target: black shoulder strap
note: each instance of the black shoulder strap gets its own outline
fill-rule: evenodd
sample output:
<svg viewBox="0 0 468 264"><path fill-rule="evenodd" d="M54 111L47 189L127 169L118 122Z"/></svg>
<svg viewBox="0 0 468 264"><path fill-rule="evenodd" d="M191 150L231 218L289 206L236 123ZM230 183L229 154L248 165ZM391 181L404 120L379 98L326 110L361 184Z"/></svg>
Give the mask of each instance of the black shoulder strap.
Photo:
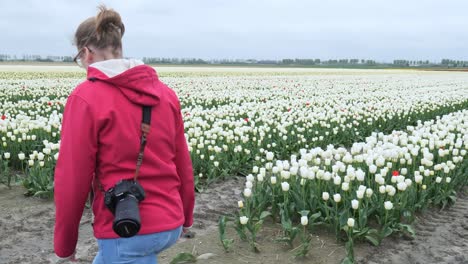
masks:
<svg viewBox="0 0 468 264"><path fill-rule="evenodd" d="M143 106L143 114L142 118L141 129L142 133L140 141L140 150L138 155L136 169L134 177L134 181L136 181L139 173L139 170L141 166L143 159L144 149L146 145L147 139L147 135L150 131L151 115L152 106Z"/></svg>
<svg viewBox="0 0 468 264"><path fill-rule="evenodd" d="M151 121L151 113L152 107L150 106L143 106L143 114L142 123L150 125Z"/></svg>

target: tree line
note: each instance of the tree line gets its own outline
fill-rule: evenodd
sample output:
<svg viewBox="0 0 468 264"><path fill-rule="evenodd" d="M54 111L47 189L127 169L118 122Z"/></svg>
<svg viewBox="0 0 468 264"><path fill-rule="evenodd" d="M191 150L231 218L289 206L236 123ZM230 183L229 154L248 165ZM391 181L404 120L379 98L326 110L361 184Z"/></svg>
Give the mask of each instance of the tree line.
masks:
<svg viewBox="0 0 468 264"><path fill-rule="evenodd" d="M147 64L159 64L192 65L208 64L217 65L267 65L290 66L339 66L348 67L371 66L398 67L468 67L468 61L448 59L443 59L439 62L431 62L428 60L410 60L398 59L391 62L380 62L370 59L330 59L326 60L320 59L287 58L279 60L236 59L216 59L206 60L199 58L176 58L154 57L142 57L143 62ZM0 54L0 61L15 61L30 62L34 61L41 62L73 62L72 56L42 56L38 55L24 54L20 57L14 55Z"/></svg>

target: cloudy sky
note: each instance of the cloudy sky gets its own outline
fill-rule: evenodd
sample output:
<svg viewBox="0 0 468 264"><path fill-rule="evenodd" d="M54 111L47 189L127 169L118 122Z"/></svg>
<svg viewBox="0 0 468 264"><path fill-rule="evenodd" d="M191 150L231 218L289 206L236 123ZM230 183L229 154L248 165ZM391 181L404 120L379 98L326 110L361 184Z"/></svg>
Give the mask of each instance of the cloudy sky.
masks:
<svg viewBox="0 0 468 264"><path fill-rule="evenodd" d="M103 3L119 12L126 27L124 39L124 55L128 57L192 57L208 59L222 58L261 59L306 58L336 59L341 58L365 58L387 61L395 59L428 59L433 61L448 58L468 60L468 1L464 0L277 0L131 0L98 1L90 0L0 0L0 54L74 55L76 51L72 44L73 34L80 22L96 13L98 4Z"/></svg>

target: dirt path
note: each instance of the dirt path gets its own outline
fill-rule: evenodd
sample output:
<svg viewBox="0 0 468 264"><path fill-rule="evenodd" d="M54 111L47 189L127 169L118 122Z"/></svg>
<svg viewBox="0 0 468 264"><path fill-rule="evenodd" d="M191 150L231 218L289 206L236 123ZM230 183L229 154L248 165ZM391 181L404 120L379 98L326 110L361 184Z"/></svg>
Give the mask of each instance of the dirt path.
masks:
<svg viewBox="0 0 468 264"><path fill-rule="evenodd" d="M361 259L361 263L367 263L371 264L376 263L389 264L412 263L416 264L437 263L459 263L468 264L468 188L465 188L465 193L459 195L456 204L452 207L441 212L434 209L424 213L417 221L415 225L416 237L414 240L392 239L385 240L378 250Z"/></svg>
<svg viewBox="0 0 468 264"><path fill-rule="evenodd" d="M237 203L241 196L243 178L236 178L226 182L215 184L204 192L197 195L196 202L194 230L196 234L195 239L184 239L167 251L160 255L159 263L169 263L174 256L181 252L193 252L197 254L212 253L216 255L208 260L199 261L198 263L222 263L226 264L243 263L338 263L345 255L344 246L333 239L333 235L319 230L314 234L309 258L301 260L294 259L292 250L279 244L273 240L278 233L278 227L268 225L260 232L258 240L262 253L256 254L251 252L246 243L240 241L234 231L230 230L227 235L235 241L230 253L225 253L219 243L216 223L219 215L235 211ZM431 210L423 214L415 225L417 236L411 241L398 238L389 238L378 248L363 244L356 245L356 256L359 263L393 263L397 264L412 263L468 263L468 195L466 190L465 194L460 195L455 206L442 212ZM0 215L0 263L56 263L57 259L53 251L54 202L33 198L25 198L22 194L24 190L18 186L10 190L0 186L0 207L2 211ZM91 230L91 213L87 209L80 225L80 237L77 249L77 255L81 263L91 263L97 251L97 246Z"/></svg>
<svg viewBox="0 0 468 264"><path fill-rule="evenodd" d="M0 264L7 263L54 263L58 260L53 251L53 232L55 212L53 202L32 197L28 198L23 196L24 189L20 186L15 186L11 190L0 185L0 206L1 210L0 219ZM215 230L218 217L225 212L232 212L236 210L237 201L241 196L240 188L244 182L244 178L236 177L229 181L215 184L202 193L197 193L193 229L199 237ZM80 226L80 235L77 247L77 257L84 263L91 263L98 249L92 233L91 222L91 211L86 208Z"/></svg>

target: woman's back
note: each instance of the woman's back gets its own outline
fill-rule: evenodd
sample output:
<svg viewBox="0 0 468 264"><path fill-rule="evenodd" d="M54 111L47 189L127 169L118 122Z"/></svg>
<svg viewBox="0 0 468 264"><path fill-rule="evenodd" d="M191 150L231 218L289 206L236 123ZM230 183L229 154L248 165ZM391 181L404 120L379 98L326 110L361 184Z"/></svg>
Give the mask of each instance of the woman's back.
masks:
<svg viewBox="0 0 468 264"><path fill-rule="evenodd" d="M74 90L68 99L64 113L62 124L60 153L55 172L55 193L56 209L55 247L58 255L67 255L71 248L75 247L83 205L91 186L94 193L93 206L94 220L93 227L97 239L119 238L113 229L114 214L104 204L104 192L115 186L118 181L133 179L140 146L141 128L143 106L151 106L151 128L148 136L142 165L138 177L138 181L145 191L146 197L139 205L141 224L139 235L151 234L175 229L181 226L191 227L193 220L194 188L192 167L185 137L180 105L176 93L160 81L154 69L137 60L113 59L93 63L87 69L87 79Z"/></svg>

